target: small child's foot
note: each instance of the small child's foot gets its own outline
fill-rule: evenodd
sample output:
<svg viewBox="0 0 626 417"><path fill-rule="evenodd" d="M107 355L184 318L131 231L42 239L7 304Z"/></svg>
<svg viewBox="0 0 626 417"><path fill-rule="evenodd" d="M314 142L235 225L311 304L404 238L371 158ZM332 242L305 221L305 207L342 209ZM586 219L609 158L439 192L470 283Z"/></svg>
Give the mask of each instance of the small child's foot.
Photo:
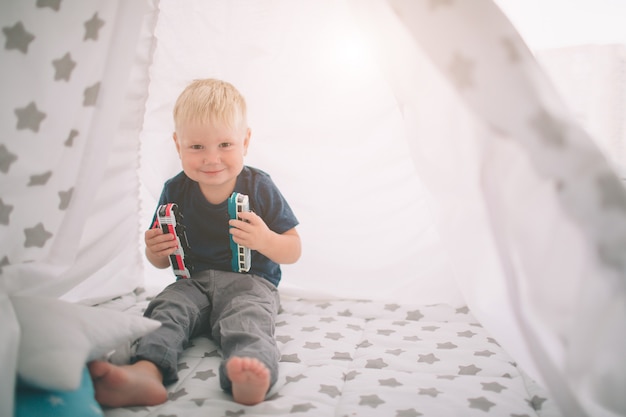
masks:
<svg viewBox="0 0 626 417"><path fill-rule="evenodd" d="M231 357L226 364L226 370L228 377L232 384L233 399L237 402L244 405L253 405L264 401L265 397L270 385L270 373L266 366L260 361L254 358Z"/></svg>
<svg viewBox="0 0 626 417"><path fill-rule="evenodd" d="M136 406L141 405L149 406L164 403L167 399L167 391L163 385L160 371L151 362L141 361L131 365L118 366L105 361L95 361L88 364L95 392L95 397L100 405L110 407Z"/></svg>

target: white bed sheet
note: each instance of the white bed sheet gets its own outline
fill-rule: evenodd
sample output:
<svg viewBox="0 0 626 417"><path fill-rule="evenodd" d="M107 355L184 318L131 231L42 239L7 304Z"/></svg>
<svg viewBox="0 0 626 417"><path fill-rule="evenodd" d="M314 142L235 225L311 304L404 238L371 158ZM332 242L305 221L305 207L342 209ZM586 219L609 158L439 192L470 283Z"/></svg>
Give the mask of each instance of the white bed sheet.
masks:
<svg viewBox="0 0 626 417"><path fill-rule="evenodd" d="M190 416L392 416L405 417L428 416L527 416L556 417L561 415L545 390L525 375L512 359L475 319L467 307L455 308L442 304L423 306L359 300L314 300L281 295L282 308L277 320L276 337L282 352L279 380L269 393L268 400L255 406L243 406L236 403L219 389L218 374L220 351L212 341L204 337L195 338L180 360L179 381L169 386L169 401L159 406L105 409L105 417ZM121 308L140 314L149 301L145 294L128 309L129 298L110 302L108 307Z"/></svg>

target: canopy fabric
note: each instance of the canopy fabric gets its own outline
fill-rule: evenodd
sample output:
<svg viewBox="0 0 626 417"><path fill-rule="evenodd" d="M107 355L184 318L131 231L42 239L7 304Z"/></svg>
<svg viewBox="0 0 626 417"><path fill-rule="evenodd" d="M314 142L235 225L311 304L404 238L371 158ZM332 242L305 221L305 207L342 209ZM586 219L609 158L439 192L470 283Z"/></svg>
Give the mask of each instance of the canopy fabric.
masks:
<svg viewBox="0 0 626 417"><path fill-rule="evenodd" d="M203 0L130 2L64 1L60 7L13 2L2 6L0 17L5 37L3 59L0 164L0 224L2 235L0 302L3 337L0 354L3 363L13 363L18 351L16 318L11 307L10 295L43 295L91 304L124 294L141 285L160 287L173 279L169 270L158 271L143 262L142 235L150 220L163 182L181 169L172 141L171 107L179 91L193 78L214 77L231 81L247 98L253 137L246 163L269 171L300 218L304 252L300 263L284 266L283 291L312 295L467 305L512 355L549 388L565 415L619 416L625 412L626 346L626 192L613 167L573 115L507 18L491 0L470 2L389 0L293 2L289 0L213 2ZM0 393L12 393L12 373L6 372ZM9 407L13 400L5 394L0 403Z"/></svg>

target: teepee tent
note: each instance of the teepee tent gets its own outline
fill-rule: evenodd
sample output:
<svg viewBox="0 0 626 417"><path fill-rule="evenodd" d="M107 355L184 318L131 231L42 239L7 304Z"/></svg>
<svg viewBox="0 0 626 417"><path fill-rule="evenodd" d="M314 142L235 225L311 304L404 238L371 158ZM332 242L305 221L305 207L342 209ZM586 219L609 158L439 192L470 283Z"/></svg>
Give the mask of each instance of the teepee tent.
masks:
<svg viewBox="0 0 626 417"><path fill-rule="evenodd" d="M143 257L143 232L149 225L163 182L181 170L171 137L173 104L179 92L193 79L211 77L231 81L247 99L252 138L246 164L267 170L289 200L300 221L304 257L296 264L284 266L280 291L297 295L467 306L521 365L550 391L564 416L617 416L626 414L626 332L626 192L621 177L625 161L626 50L623 44L575 46L531 51L505 13L508 6L514 23L516 2L433 0L204 1L102 1L52 0L32 2L12 1L0 5L3 33L0 162L0 301L2 333L0 360L3 364L0 415L11 415L16 370L24 347L22 305L43 296L92 306L145 287L159 289L172 280L171 271L153 269Z"/></svg>

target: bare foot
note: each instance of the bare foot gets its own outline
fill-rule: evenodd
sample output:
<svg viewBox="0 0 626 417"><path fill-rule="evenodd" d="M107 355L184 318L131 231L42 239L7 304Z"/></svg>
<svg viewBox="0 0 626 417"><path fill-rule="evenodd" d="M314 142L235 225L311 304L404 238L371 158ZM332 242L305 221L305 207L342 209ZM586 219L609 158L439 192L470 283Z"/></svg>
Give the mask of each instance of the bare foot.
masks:
<svg viewBox="0 0 626 417"><path fill-rule="evenodd" d="M232 384L232 391L234 400L239 403L245 405L252 405L260 403L264 400L270 384L270 372L264 364L255 358L239 357L233 357L228 360L226 367L227 374Z"/></svg>
<svg viewBox="0 0 626 417"><path fill-rule="evenodd" d="M160 404L167 400L167 391L163 385L161 372L153 363L146 361L140 361L130 365L119 366L103 361L95 361L88 364L89 370L92 378L95 391L95 397L100 405L110 407L118 407L144 405L146 406Z"/></svg>

